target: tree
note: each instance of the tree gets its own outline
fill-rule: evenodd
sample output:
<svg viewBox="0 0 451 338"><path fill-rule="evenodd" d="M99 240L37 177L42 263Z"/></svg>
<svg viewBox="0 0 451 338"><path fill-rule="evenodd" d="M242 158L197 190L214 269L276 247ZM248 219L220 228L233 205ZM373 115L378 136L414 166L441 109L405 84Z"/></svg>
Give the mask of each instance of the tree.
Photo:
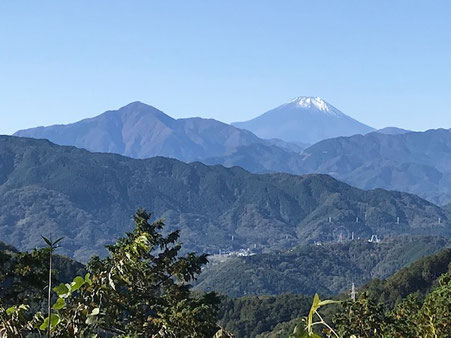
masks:
<svg viewBox="0 0 451 338"><path fill-rule="evenodd" d="M39 337L47 330L52 337L108 336L127 337L212 337L218 329L216 322L219 299L214 293L192 295L189 284L201 271L202 266L207 263L207 256L190 253L184 256L179 255L181 248L178 231L162 235L164 224L160 221L149 223L150 215L145 210L140 210L134 215L135 229L118 240L116 244L108 246L109 256L103 259L96 257L92 258L88 265L89 272L84 277L76 276L70 283L61 283L52 289L58 297L45 316L40 312L35 313L26 305L12 306L6 309L0 305L0 334L9 337L21 337L31 333ZM27 264L28 260L38 258L50 261L49 250L53 251L56 243L48 242L50 248L24 255L20 254L12 260L7 257L1 257L2 261L9 262L24 281L24 277L30 277L30 282L21 283L24 290L31 286L27 293L45 298L35 287L35 278L32 278L34 266ZM44 269L38 269L40 279L45 277ZM15 299L29 299L18 295L14 294ZM53 275L50 268L49 279Z"/></svg>
<svg viewBox="0 0 451 338"><path fill-rule="evenodd" d="M440 277L438 286L427 295L422 307L414 318L417 325L419 336L428 337L442 337L449 336L451 331L451 273L447 273Z"/></svg>
<svg viewBox="0 0 451 338"><path fill-rule="evenodd" d="M212 336L217 331L216 316L219 299L214 293L193 297L190 291L190 283L200 271L203 265L207 263L207 256L190 253L185 256L179 257L181 245L177 243L180 234L177 230L165 236L161 233L164 226L162 220L149 224L150 216L145 210L140 210L134 215L135 229L118 240L116 244L108 246L109 256L103 259L95 257L87 264L91 275L76 278L71 284L61 284L54 289L59 295L55 314L62 320L54 329L54 336L70 333L74 336L102 331L118 335L125 335L151 337L199 337Z"/></svg>
<svg viewBox="0 0 451 338"><path fill-rule="evenodd" d="M340 337L385 337L386 328L392 323L391 317L386 316L383 306L380 304L376 304L364 291L356 302L348 301L342 303L344 309L336 315L333 320Z"/></svg>

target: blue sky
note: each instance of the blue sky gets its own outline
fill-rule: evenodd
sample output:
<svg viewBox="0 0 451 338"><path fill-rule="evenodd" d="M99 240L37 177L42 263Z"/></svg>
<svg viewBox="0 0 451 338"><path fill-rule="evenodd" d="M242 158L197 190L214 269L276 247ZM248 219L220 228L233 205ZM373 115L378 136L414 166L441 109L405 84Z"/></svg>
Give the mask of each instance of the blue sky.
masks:
<svg viewBox="0 0 451 338"><path fill-rule="evenodd" d="M442 127L451 129L451 1L342 1L288 1L243 0L179 1L6 1L0 1L0 134L38 125L73 122L138 100L152 105L175 117L201 116L215 118L227 122L248 120L297 96L320 96L347 114L376 128L392 125L417 130Z"/></svg>

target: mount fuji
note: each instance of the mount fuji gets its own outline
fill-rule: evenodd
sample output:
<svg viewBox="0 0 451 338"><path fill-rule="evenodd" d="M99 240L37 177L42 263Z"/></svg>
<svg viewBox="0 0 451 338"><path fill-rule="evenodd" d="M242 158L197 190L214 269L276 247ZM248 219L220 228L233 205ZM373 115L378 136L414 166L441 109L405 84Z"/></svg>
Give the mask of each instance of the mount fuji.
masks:
<svg viewBox="0 0 451 338"><path fill-rule="evenodd" d="M249 121L232 123L233 126L243 129L249 130L259 137L268 139L275 138L290 142L305 144L313 144L322 140L342 136L351 136L357 134L366 134L375 130L371 127L366 125L346 115L336 108L319 97L297 97L291 101L267 112Z"/></svg>

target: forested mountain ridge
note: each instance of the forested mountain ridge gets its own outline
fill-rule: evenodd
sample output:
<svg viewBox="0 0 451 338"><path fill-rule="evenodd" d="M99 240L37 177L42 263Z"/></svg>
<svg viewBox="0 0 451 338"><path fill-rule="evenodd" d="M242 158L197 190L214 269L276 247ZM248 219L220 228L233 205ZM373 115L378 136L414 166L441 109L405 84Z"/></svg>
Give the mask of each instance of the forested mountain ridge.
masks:
<svg viewBox="0 0 451 338"><path fill-rule="evenodd" d="M232 297L238 297L246 295L282 294L288 292L306 295L313 295L317 292L323 295L334 295L349 290L353 282L358 288L370 280L376 278L381 279L386 278L402 268L425 256L433 254L451 245L450 239L415 236L413 237L400 237L389 239L379 243L370 243L366 240L356 240L343 243L331 243L320 245L303 245L287 251L259 254L253 256L232 258L223 263L211 265L200 275L195 285L197 289L208 291L214 290Z"/></svg>
<svg viewBox="0 0 451 338"><path fill-rule="evenodd" d="M99 154L80 149L55 145L48 141L6 136L0 136L0 238L22 250L33 248L40 244L40 235L64 236L68 239L61 253L70 255L82 261L93 255L104 252L104 245L110 243L130 229L130 219L136 209L142 207L153 211L155 218L165 218L169 229L181 229L181 239L188 250L212 252L250 248L265 250L290 247L303 242L324 241L349 238L353 232L355 237L370 237L373 233L382 236L405 234L449 235L448 213L437 206L414 195L381 190L364 191L340 182L327 175L313 175L297 176L286 174L252 174L238 167L207 166L198 162L189 164L172 159L158 157L145 160L136 160L113 154Z"/></svg>
<svg viewBox="0 0 451 338"><path fill-rule="evenodd" d="M361 288L357 290L358 294L366 297L374 304L379 304L380 312L395 311L391 321L395 323L400 321L402 315L411 314L417 310L438 285L439 278L447 276L447 280L451 277L451 248L447 248L436 254L424 257L403 268L385 280L375 279L366 284ZM252 334L248 337L273 338L282 338L293 332L293 328L300 322L301 318L289 320L274 325L275 321L264 321L266 325L272 325L274 329L263 332L259 335ZM422 318L431 322L440 320L445 323L450 321L449 308L448 309L448 317L430 317ZM341 307L327 308L324 315L330 318L338 312L342 311ZM438 299L436 306L443 309L450 303L449 299ZM293 307L290 300L294 299L295 295L291 295L286 303L287 307L291 307L293 312L300 311L299 307ZM349 293L345 293L333 298L344 301L350 297ZM242 316L240 330L249 321L246 316ZM224 323L226 327L233 328L237 326L233 321ZM309 310L308 306L301 310L302 316L306 316ZM366 307L366 317L374 316ZM243 297L252 299L254 303L257 302L259 297ZM419 318L413 323L414 327L419 325ZM274 296L275 302L283 296ZM226 319L231 317L236 313L232 312ZM240 299L236 299L235 302L240 303ZM404 336L417 336L419 335L401 335ZM404 303L404 308L398 308ZM246 313L245 309L242 313Z"/></svg>

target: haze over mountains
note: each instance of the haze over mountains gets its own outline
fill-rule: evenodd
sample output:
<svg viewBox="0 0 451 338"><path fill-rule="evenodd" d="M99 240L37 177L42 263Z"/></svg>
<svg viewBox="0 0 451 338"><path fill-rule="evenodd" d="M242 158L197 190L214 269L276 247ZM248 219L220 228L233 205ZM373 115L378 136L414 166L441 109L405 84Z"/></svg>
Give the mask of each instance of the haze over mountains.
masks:
<svg viewBox="0 0 451 338"><path fill-rule="evenodd" d="M306 173L311 172L326 173L351 184L364 189L381 188L404 191L413 193L441 205L451 202L451 130L440 129L423 132L412 132L394 135L376 133L331 139L322 141L310 147L303 152L300 173Z"/></svg>
<svg viewBox="0 0 451 338"><path fill-rule="evenodd" d="M290 142L305 144L313 144L322 140L342 136L349 136L357 134L365 134L375 130L374 129L346 115L336 108L319 97L298 97L289 102L267 112L249 121L232 123L234 126L251 131L258 136L262 138L278 138Z"/></svg>
<svg viewBox="0 0 451 338"><path fill-rule="evenodd" d="M263 139L244 129L240 129L215 120L198 118L174 119L155 108L139 102L132 103L116 111L109 111L98 116L68 125L59 125L19 131L14 135L48 139L57 144L75 146L97 152L112 152L135 158L146 158L154 156L166 156L188 162L199 161L210 165L219 164L229 167L238 166L255 173L282 172L296 174L325 173L358 187L366 189L380 188L410 192L441 205L451 203L451 146L451 132L444 130L433 130L425 132L412 132L399 128L391 127L365 134L370 128L348 117L320 98L301 97L262 115L258 120L259 125L271 122L272 130L293 128L285 133L265 136L283 136L285 140L275 139ZM340 134L361 132L361 134L345 137L337 137L323 140L305 149L298 143L289 143L290 136L307 135L302 120L312 127L310 131L323 130L321 137L328 137L329 126ZM310 116L308 121L303 119Z"/></svg>
<svg viewBox="0 0 451 338"><path fill-rule="evenodd" d="M44 138L61 145L70 145L96 152L111 152L134 158L147 158L155 156L163 156L175 158L185 161L191 161L229 153L239 147L259 143L270 145L270 143L260 139L250 132L236 128L212 119L191 118L175 120L154 107L138 102L134 102L114 111L108 111L96 117L87 119L68 125L58 125L47 127L40 127L19 131L14 135L38 138Z"/></svg>
<svg viewBox="0 0 451 338"><path fill-rule="evenodd" d="M250 247L265 250L290 247L301 242L329 241L350 237L353 231L355 237L392 236L403 234L450 235L448 212L414 195L381 190L365 191L350 186L325 175L296 176L285 174L252 174L238 167L228 169L221 166L207 166L198 162L188 164L172 159L157 157L145 160L137 160L113 154L98 154L75 148L59 146L44 140L5 136L0 136L0 239L21 249L29 249L41 244L40 234L48 234L54 237L64 236L66 240L61 252L84 261L94 254L102 254L104 246L130 229L130 218L138 207L145 207L157 217L166 219L169 230L180 229L184 245L188 250L214 252L219 249L234 250Z"/></svg>

